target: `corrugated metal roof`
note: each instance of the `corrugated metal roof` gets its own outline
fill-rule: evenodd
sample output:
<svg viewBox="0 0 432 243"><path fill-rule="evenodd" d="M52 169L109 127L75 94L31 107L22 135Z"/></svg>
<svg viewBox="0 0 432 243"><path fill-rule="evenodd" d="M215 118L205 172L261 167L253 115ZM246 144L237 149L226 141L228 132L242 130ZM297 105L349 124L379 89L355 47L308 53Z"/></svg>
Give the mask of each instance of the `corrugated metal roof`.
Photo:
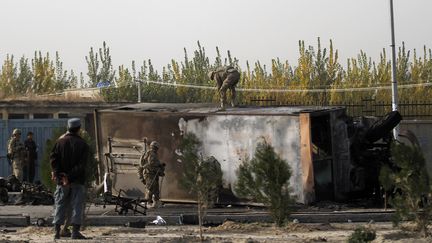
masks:
<svg viewBox="0 0 432 243"><path fill-rule="evenodd" d="M301 113L309 113L327 111L344 109L343 107L321 106L283 106L265 107L247 106L243 106L232 108L231 107L221 110L216 104L194 103L140 103L131 105L121 106L116 108L103 110L105 112L113 111L136 112L167 112L180 113L203 114L233 114L248 115L252 114L261 115L293 115Z"/></svg>

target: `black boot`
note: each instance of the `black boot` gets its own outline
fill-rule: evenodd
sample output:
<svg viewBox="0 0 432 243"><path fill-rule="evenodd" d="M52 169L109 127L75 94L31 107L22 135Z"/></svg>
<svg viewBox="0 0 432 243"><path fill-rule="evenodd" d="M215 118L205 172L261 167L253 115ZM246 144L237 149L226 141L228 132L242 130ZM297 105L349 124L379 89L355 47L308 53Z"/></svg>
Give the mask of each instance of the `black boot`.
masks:
<svg viewBox="0 0 432 243"><path fill-rule="evenodd" d="M80 225L75 225L74 223L71 237L73 239L88 239L80 233Z"/></svg>
<svg viewBox="0 0 432 243"><path fill-rule="evenodd" d="M59 239L60 239L60 234L61 226L60 224L56 224L54 230L55 228L55 231L54 240Z"/></svg>
<svg viewBox="0 0 432 243"><path fill-rule="evenodd" d="M62 237L71 237L71 232L66 226L61 230L60 235Z"/></svg>

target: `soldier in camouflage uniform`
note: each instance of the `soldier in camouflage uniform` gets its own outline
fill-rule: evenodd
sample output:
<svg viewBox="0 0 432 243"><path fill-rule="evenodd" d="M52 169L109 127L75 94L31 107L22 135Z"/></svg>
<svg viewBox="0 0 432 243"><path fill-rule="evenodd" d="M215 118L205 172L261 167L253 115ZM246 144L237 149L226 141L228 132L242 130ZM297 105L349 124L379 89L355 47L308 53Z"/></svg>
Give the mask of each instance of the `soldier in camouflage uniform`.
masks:
<svg viewBox="0 0 432 243"><path fill-rule="evenodd" d="M153 201L152 207L159 207L160 205L159 177L165 175L164 172L165 169L164 164L161 163L158 158L157 152L159 148L159 142L153 141L150 145L150 150L145 152L141 157L140 161L140 165L138 169L138 174L140 179L145 186L145 199L149 202Z"/></svg>
<svg viewBox="0 0 432 243"><path fill-rule="evenodd" d="M225 108L226 100L226 92L229 88L231 92L231 106L235 108L236 102L236 92L235 87L237 83L238 83L240 78L240 74L238 70L233 67L229 66L226 67L221 67L217 69L214 71L208 73L209 78L217 82L217 88L220 96L221 108Z"/></svg>
<svg viewBox="0 0 432 243"><path fill-rule="evenodd" d="M12 165L13 175L15 175L15 177L21 181L23 180L23 166L25 166L27 153L24 144L20 141L21 135L21 130L17 129L14 129L13 132L11 139L9 140L8 147L8 157L12 161Z"/></svg>

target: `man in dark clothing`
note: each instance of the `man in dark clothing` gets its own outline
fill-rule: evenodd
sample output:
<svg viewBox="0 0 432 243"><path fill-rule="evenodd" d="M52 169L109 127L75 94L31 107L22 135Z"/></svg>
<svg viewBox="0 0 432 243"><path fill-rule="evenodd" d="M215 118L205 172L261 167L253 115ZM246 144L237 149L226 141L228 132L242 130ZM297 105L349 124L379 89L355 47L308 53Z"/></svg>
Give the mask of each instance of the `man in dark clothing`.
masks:
<svg viewBox="0 0 432 243"><path fill-rule="evenodd" d="M240 74L238 70L233 67L229 66L227 67L220 67L214 71L208 73L209 78L217 82L217 88L220 95L221 103L221 108L223 109L225 108L226 100L226 92L229 88L231 91L231 106L235 108L236 102L236 92L235 87L237 83L238 83L240 78Z"/></svg>
<svg viewBox="0 0 432 243"><path fill-rule="evenodd" d="M31 131L27 133L27 138L24 142L24 144L27 154L27 159L25 164L23 168L24 176L24 181L29 181L27 182L33 183L33 182L35 175L35 171L37 156L37 146L34 140L33 139L33 134Z"/></svg>
<svg viewBox="0 0 432 243"><path fill-rule="evenodd" d="M85 141L78 135L82 124L78 118L68 119L68 132L58 139L52 150L50 158L52 171L52 179L57 182L57 186L55 194L55 210L53 223L55 227L55 239L59 239L61 226L65 220L65 216L69 206L72 208L71 218L72 230L71 239L87 239L79 232L83 217L83 207L85 200L85 187L86 173L85 169L88 162L89 154L89 147Z"/></svg>

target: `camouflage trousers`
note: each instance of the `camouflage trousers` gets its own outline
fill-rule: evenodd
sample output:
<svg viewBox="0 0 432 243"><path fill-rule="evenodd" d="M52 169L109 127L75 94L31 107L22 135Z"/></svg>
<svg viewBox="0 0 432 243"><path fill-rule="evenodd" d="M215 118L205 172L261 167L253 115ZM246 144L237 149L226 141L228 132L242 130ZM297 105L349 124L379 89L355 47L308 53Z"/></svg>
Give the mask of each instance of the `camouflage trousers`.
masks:
<svg viewBox="0 0 432 243"><path fill-rule="evenodd" d="M236 92L235 87L236 85L239 81L240 77L240 73L238 72L235 72L228 74L227 78L224 80L219 90L220 97L221 101L221 107L223 108L227 102L227 93L226 95L228 88L231 92L231 105L234 107L236 104Z"/></svg>
<svg viewBox="0 0 432 243"><path fill-rule="evenodd" d="M23 161L18 159L14 159L12 162L12 166L13 174L21 183L23 180L23 167L24 163Z"/></svg>
<svg viewBox="0 0 432 243"><path fill-rule="evenodd" d="M144 177L146 182L145 187L145 198L149 203L153 199L157 201L160 199L159 180L159 176L157 175L149 174L145 174Z"/></svg>

